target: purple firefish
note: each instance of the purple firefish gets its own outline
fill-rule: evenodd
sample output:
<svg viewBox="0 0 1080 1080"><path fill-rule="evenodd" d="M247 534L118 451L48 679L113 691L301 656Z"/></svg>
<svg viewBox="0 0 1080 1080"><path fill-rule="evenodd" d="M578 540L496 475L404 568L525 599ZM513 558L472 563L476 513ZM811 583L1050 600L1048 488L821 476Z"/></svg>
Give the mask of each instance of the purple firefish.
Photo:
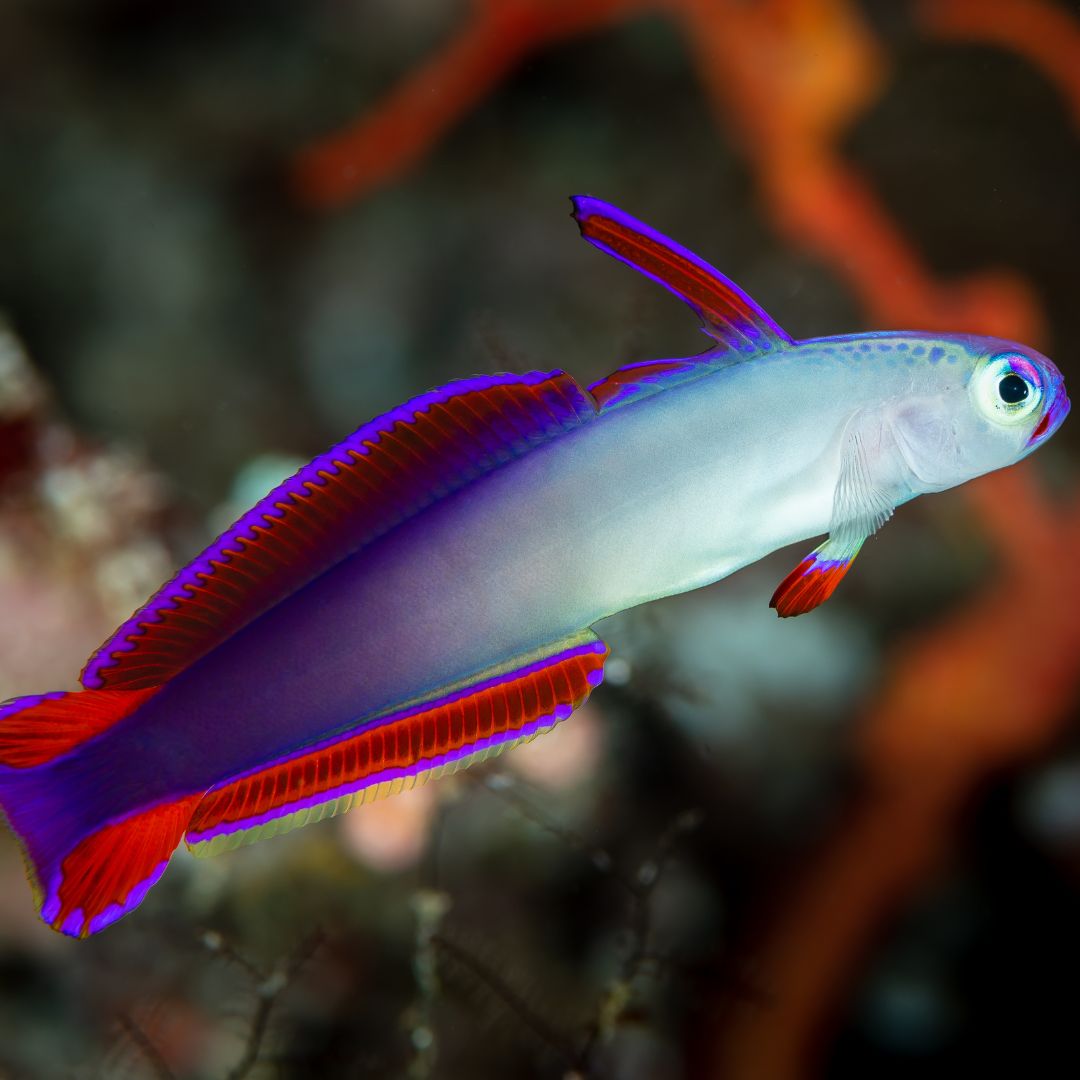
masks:
<svg viewBox="0 0 1080 1080"><path fill-rule="evenodd" d="M903 502L1016 462L1054 433L1070 408L1061 375L1047 358L1023 345L977 336L882 332L796 342L732 282L695 255L608 204L579 196L573 212L585 239L668 288L695 311L711 341L699 357L628 365L585 390L563 371L472 377L426 393L363 426L269 494L164 586L90 658L78 692L27 696L0 705L0 804L22 844L42 919L73 937L97 932L139 904L181 841L208 855L317 820L501 752L568 718L601 680L607 649L591 628L614 612L718 580L785 544L829 534L780 585L772 601L779 615L801 614L827 599L865 542Z"/></svg>

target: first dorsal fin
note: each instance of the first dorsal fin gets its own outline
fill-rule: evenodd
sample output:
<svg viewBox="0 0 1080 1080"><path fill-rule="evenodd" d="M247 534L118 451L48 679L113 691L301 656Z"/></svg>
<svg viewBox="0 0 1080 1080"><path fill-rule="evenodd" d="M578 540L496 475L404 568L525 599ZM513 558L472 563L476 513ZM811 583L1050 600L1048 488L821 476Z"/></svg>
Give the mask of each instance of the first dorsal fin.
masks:
<svg viewBox="0 0 1080 1080"><path fill-rule="evenodd" d="M130 690L155 686L182 670L296 590L437 499L596 415L596 401L563 371L477 377L453 383L416 398L365 425L272 491L152 597L90 658L81 676L84 687Z"/></svg>
<svg viewBox="0 0 1080 1080"><path fill-rule="evenodd" d="M595 246L660 284L682 300L699 316L706 332L727 350L743 354L756 354L792 340L761 307L733 282L697 255L609 203L587 196L573 196L574 217L584 238Z"/></svg>

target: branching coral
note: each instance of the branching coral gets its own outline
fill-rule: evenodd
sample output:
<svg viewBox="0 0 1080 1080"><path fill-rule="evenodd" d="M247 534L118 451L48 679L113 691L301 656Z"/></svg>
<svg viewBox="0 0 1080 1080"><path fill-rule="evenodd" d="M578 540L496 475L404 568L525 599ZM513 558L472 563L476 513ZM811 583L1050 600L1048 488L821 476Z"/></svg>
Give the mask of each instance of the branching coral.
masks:
<svg viewBox="0 0 1080 1080"><path fill-rule="evenodd" d="M248 980L254 992L255 1004L247 1020L238 1057L225 1074L225 1080L244 1080L257 1070L264 1052L271 1016L280 999L295 982L301 970L323 943L319 932L299 944L290 957L284 958L270 971L263 971L237 951L225 938L213 931L204 935L203 944L210 953L236 966ZM156 1041L132 1015L120 1015L117 1025L157 1080L173 1080L177 1073Z"/></svg>
<svg viewBox="0 0 1080 1080"><path fill-rule="evenodd" d="M1070 108L1076 124L1080 128L1080 24L1060 6L1046 0L923 0L918 9L920 23L928 33L950 40L982 42L1008 49L1024 57L1054 83Z"/></svg>
<svg viewBox="0 0 1080 1080"><path fill-rule="evenodd" d="M610 853L560 823L542 809L538 793L506 773L470 774L473 781L567 849L587 856L595 870L620 891L625 905L623 940L618 961L577 1034L566 1033L537 1009L497 969L441 931L431 934L424 946L433 944L448 960L485 987L507 1012L512 1014L567 1067L566 1076L592 1076L602 1046L608 1044L634 1008L644 983L656 978L666 959L656 953L656 891L678 847L701 823L701 813L687 809L670 820L643 861L632 870L625 869ZM423 993L425 979L421 975L418 979ZM424 952L418 948L418 961Z"/></svg>

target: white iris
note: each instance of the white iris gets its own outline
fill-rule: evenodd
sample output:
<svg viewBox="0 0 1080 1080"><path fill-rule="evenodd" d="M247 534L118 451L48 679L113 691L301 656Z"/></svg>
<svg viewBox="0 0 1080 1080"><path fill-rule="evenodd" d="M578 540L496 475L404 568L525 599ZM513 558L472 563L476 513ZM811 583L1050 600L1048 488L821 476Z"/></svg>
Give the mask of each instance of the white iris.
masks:
<svg viewBox="0 0 1080 1080"><path fill-rule="evenodd" d="M1013 425L1024 421L1038 409L1042 399L1042 388L1036 380L1029 361L1022 357L1008 353L994 356L985 361L973 376L973 396L979 409L987 419L1000 424ZM1009 381L1020 378L1027 389L1027 394L1017 401L1006 400L1014 396Z"/></svg>

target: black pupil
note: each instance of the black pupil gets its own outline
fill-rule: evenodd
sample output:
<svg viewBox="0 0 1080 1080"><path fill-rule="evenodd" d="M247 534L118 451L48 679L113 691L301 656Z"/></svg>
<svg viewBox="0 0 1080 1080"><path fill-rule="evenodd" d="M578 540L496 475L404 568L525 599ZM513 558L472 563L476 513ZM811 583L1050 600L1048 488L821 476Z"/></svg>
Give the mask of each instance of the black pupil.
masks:
<svg viewBox="0 0 1080 1080"><path fill-rule="evenodd" d="M1029 394L1029 387L1025 380L1015 373L1010 373L1002 378L999 384L999 393L1001 400L1007 404L1017 404L1025 400Z"/></svg>

